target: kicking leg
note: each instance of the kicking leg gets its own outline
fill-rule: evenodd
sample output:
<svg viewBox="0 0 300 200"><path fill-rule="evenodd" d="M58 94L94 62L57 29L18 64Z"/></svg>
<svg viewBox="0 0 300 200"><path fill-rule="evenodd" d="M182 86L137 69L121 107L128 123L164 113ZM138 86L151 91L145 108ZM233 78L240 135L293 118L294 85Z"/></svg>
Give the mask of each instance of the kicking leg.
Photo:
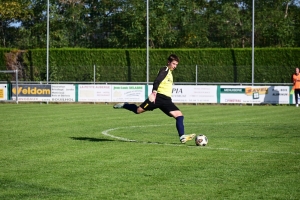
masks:
<svg viewBox="0 0 300 200"><path fill-rule="evenodd" d="M123 108L127 110L131 111L136 114L139 114L145 111L145 110L140 107L138 107L138 106L134 104L124 103L120 103L116 104L112 107L116 109L119 108Z"/></svg>

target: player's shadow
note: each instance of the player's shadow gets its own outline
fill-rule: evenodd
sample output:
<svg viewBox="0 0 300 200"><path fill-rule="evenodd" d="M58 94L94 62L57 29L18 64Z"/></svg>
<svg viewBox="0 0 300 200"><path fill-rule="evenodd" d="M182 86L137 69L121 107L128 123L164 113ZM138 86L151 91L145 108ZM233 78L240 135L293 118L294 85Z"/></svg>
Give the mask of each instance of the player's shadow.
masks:
<svg viewBox="0 0 300 200"><path fill-rule="evenodd" d="M97 138L87 137L70 137L71 139L76 140L84 141L97 142L111 142L116 140L104 139Z"/></svg>
<svg viewBox="0 0 300 200"><path fill-rule="evenodd" d="M155 142L147 141L143 141L129 140L131 141L119 140L104 139L89 137L70 137L71 139L81 141L98 142L128 142L133 143L148 144L165 145L169 145L182 146L180 145L184 146L183 144L179 143L171 143ZM185 145L188 146L195 146L193 145Z"/></svg>

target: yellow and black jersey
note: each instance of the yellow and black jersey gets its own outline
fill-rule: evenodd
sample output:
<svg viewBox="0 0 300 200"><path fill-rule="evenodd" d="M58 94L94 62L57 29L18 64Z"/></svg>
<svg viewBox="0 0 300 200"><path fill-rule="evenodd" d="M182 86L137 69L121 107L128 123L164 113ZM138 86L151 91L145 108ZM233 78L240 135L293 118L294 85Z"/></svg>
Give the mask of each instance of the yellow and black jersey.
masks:
<svg viewBox="0 0 300 200"><path fill-rule="evenodd" d="M156 93L162 94L166 96L171 97L172 96L172 92L173 78L172 71L166 66L167 67L162 67L159 71L159 72L156 78L153 83L153 90L155 90L158 92Z"/></svg>

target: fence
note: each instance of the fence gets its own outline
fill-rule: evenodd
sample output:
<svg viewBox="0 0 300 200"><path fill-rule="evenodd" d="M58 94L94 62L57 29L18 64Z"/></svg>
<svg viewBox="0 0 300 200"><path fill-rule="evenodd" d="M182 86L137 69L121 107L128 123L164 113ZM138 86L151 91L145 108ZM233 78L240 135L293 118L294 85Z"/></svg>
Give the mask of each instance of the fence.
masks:
<svg viewBox="0 0 300 200"><path fill-rule="evenodd" d="M148 96L152 90L152 85L148 85L144 83L92 83L70 83L48 84L32 84L22 82L17 85L13 83L9 86L11 84L0 84L0 100L4 101L11 100L22 102L94 102L103 103L126 102L143 102ZM179 84L177 83L173 86L172 97L173 102L178 103L186 103L199 104L203 103L208 104L295 104L295 99L290 92L293 87L290 85L277 85L266 84L252 86L251 83L229 84L220 84L216 83L202 84Z"/></svg>

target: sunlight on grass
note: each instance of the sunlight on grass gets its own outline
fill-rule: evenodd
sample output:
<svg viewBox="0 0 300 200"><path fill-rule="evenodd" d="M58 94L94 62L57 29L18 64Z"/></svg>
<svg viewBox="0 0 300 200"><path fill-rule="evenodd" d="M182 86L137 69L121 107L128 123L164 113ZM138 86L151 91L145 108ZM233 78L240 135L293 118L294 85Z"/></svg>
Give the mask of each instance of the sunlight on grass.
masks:
<svg viewBox="0 0 300 200"><path fill-rule="evenodd" d="M123 109L113 110L111 105L94 104L0 104L0 137L0 160L0 199L246 199L297 199L300 195L299 187L300 165L299 126L295 122L296 116L300 116L300 111L290 106L207 106L179 105L185 117L185 132L208 135L209 142L207 147L196 147L193 140L185 144L180 144L175 125L175 120L166 116L158 110L140 115L136 115Z"/></svg>

